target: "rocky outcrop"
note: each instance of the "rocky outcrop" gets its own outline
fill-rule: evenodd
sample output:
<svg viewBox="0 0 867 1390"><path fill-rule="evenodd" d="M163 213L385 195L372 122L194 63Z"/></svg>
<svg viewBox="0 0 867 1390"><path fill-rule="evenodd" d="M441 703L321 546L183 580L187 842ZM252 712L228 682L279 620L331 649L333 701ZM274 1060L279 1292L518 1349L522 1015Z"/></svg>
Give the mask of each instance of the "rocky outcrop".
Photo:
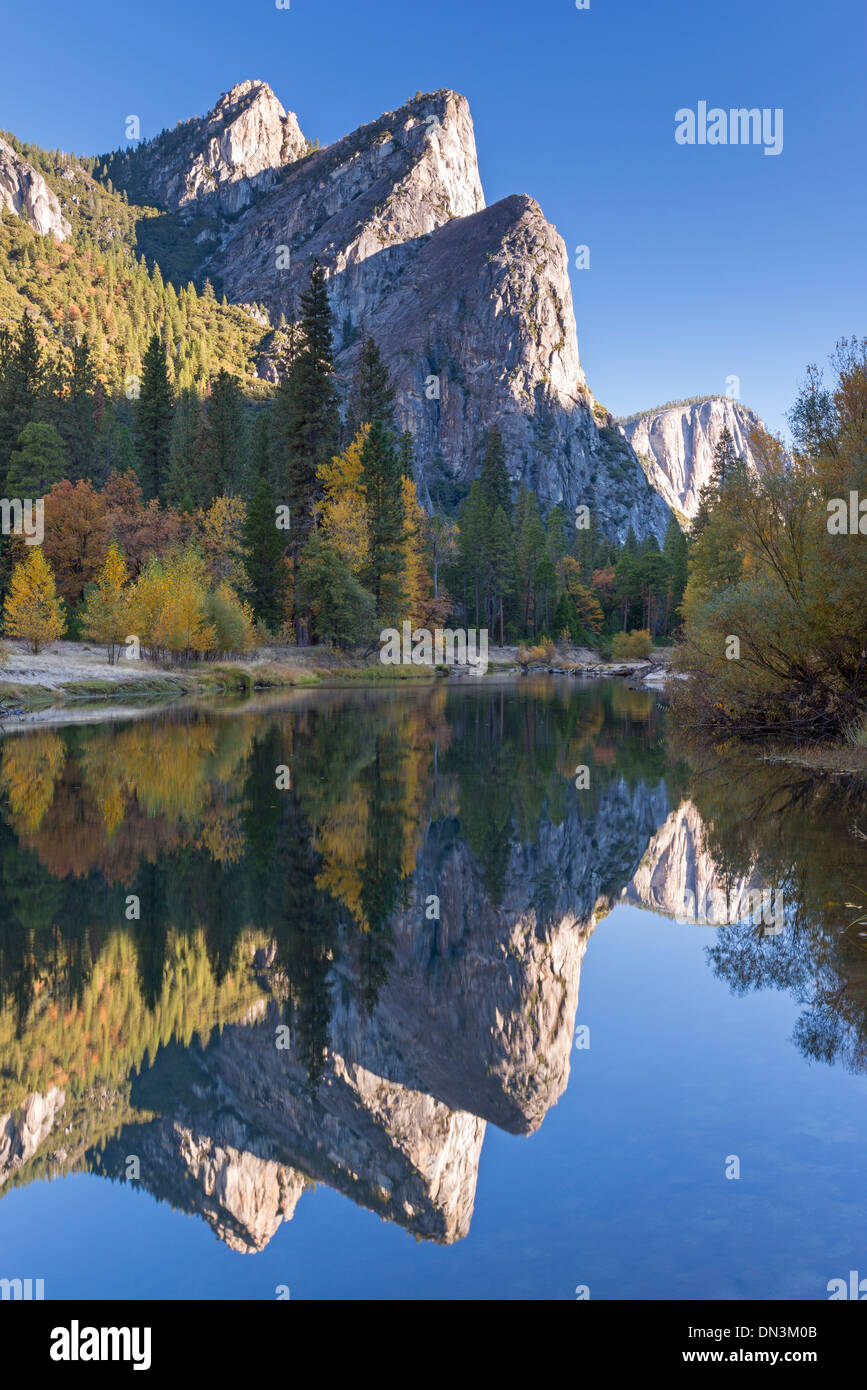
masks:
<svg viewBox="0 0 867 1390"><path fill-rule="evenodd" d="M63 215L59 201L40 173L24 159L4 140L0 137L0 206L27 221L32 230L42 236L53 235L57 241L63 241L71 233L71 225Z"/></svg>
<svg viewBox="0 0 867 1390"><path fill-rule="evenodd" d="M737 454L744 457L749 466L756 467L750 444L750 432L762 423L756 413L735 400L723 397L713 397L705 400L681 405L675 405L629 417L622 422L623 434L644 464L648 478L669 507L684 520L691 520L697 512L701 490L710 478L715 450L724 427L729 429Z"/></svg>
<svg viewBox="0 0 867 1390"><path fill-rule="evenodd" d="M31 1160L53 1131L66 1102L66 1092L53 1086L45 1094L31 1093L16 1112L0 1116L0 1188L13 1173Z"/></svg>
<svg viewBox="0 0 867 1390"><path fill-rule="evenodd" d="M156 203L172 221L171 232L198 258L199 280L207 277L235 303L265 305L273 323L298 317L314 257L325 266L335 323L339 387L346 397L363 338L374 335L395 379L399 424L414 435L420 496L429 505L450 503L478 472L486 433L496 422L504 433L513 482L533 488L545 502L588 506L599 529L622 540L631 525L638 536L663 535L670 515L611 416L594 401L581 369L565 245L532 197L517 195L486 209L479 173L471 114L466 99L449 90L423 95L321 150L298 159L300 136L281 145L281 106L263 83L236 87L204 122L190 123L138 150L130 161L130 196ZM265 351L260 375L273 380L280 364ZM249 136L254 117L263 135L254 143Z"/></svg>
<svg viewBox="0 0 867 1390"><path fill-rule="evenodd" d="M195 1209L224 1243L241 1254L265 1249L283 1221L291 1220L306 1183L303 1175L284 1165L261 1157L249 1149L250 1133L236 1116L222 1113L207 1128L207 1134L168 1117L144 1129L127 1129L123 1149L136 1145L136 1155L143 1166L144 1185L153 1191L175 1195L176 1204ZM110 1147L119 1152L117 1140Z"/></svg>
<svg viewBox="0 0 867 1390"><path fill-rule="evenodd" d="M129 184L138 199L171 213L202 202L213 210L233 214L248 206L256 194L276 183L279 169L304 155L307 144L293 112L287 112L266 82L246 80L224 94L206 118L195 117L130 153Z"/></svg>

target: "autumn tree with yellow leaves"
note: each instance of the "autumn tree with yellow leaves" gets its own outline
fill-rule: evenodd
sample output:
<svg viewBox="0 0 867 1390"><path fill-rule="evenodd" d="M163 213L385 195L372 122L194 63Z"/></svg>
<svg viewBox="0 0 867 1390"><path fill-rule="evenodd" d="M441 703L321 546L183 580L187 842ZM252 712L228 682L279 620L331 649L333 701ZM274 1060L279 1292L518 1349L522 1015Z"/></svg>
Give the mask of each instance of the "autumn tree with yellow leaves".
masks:
<svg viewBox="0 0 867 1390"><path fill-rule="evenodd" d="M210 583L216 587L226 580L237 592L249 589L249 579L244 563L249 553L245 543L245 530L247 518L247 505L240 496L221 495L214 500L210 507L197 512L195 518L195 535Z"/></svg>
<svg viewBox="0 0 867 1390"><path fill-rule="evenodd" d="M684 636L675 661L690 680L678 683L675 700L678 717L705 729L758 738L783 737L804 741L849 737L857 744L867 726L867 552L857 514L841 527L834 514L848 516L852 499L867 495L867 339L842 339L832 357L833 379L826 384L819 369L812 367L788 417L794 442L790 459L781 442L756 425L748 438L754 468L719 445L712 474L689 536L689 576L683 602Z"/></svg>
<svg viewBox="0 0 867 1390"><path fill-rule="evenodd" d="M363 486L362 450L370 427L364 424L342 455L333 457L330 463L320 465L317 476L324 494L319 527L324 539L340 557L356 577L360 575L367 561L369 550L368 522Z"/></svg>
<svg viewBox="0 0 867 1390"><path fill-rule="evenodd" d="M62 602L57 595L54 576L41 547L34 547L25 561L17 565L13 572L9 591L4 602L5 630L8 635L26 640L36 655L44 645L61 637L67 629Z"/></svg>
<svg viewBox="0 0 867 1390"><path fill-rule="evenodd" d="M81 618L82 635L106 646L109 665L113 665L129 631L130 591L127 582L127 564L116 543L112 542L96 583L87 594Z"/></svg>
<svg viewBox="0 0 867 1390"><path fill-rule="evenodd" d="M402 591L405 597L405 612L403 616L415 626L426 627L435 623L439 616L432 602L432 583L428 560L426 536L426 514L418 502L416 486L412 478L404 476L401 481L403 500L404 523Z"/></svg>
<svg viewBox="0 0 867 1390"><path fill-rule="evenodd" d="M205 563L200 553L191 548L174 552L164 559L152 559L139 576L132 596L131 613L136 634L153 659L160 663L184 661L187 665L196 656L209 652L215 646L215 630L207 621L205 609L208 590L205 575Z"/></svg>
<svg viewBox="0 0 867 1390"><path fill-rule="evenodd" d="M129 611L132 626L151 659L162 664L185 664L220 653L247 653L256 645L255 618L248 603L240 598L227 580L220 581L214 590L209 585L208 561L194 545L182 551L176 550L164 558L154 558L141 573L132 592Z"/></svg>

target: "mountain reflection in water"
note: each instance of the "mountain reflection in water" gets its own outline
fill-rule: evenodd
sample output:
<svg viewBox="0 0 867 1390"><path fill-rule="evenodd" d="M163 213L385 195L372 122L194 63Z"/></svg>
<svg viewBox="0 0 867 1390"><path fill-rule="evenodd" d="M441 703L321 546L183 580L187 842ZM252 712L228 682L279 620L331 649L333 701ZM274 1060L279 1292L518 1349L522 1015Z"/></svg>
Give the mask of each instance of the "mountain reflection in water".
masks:
<svg viewBox="0 0 867 1390"><path fill-rule="evenodd" d="M680 930L706 932L708 964L736 990L788 990L801 1009L793 1041L806 1057L863 1071L867 1062L867 872L854 825L867 829L863 792L845 779L816 779L795 766L690 746L666 726L655 696L619 685L543 680L414 690L310 692L234 706L183 708L114 723L8 732L0 745L2 900L0 915L0 1193L47 1176L83 1170L130 1182L203 1219L236 1251L262 1250L313 1183L324 1183L425 1239L451 1244L469 1232L486 1124L520 1135L535 1132L568 1084L582 960L594 929L620 900L680 918L687 898L694 909ZM771 935L747 915L750 895L769 886L785 903L783 930ZM574 785L581 765L591 769L588 789Z"/></svg>

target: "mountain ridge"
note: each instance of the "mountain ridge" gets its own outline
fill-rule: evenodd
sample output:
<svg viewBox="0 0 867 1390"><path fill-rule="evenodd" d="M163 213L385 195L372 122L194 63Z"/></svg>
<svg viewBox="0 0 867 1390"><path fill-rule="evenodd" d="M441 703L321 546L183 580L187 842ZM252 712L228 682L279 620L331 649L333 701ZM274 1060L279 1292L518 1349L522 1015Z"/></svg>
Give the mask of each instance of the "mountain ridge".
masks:
<svg viewBox="0 0 867 1390"><path fill-rule="evenodd" d="M531 488L550 505L589 506L603 532L623 541L627 534L664 536L670 511L648 483L640 464L588 387L580 362L565 244L529 194L512 195L489 208L484 199L469 103L455 91L443 89L416 97L326 146L285 160L242 206L225 207L221 193L198 182L193 196L180 207L166 194L161 201L172 232L201 248L198 275L208 276L233 304L263 304L272 323L295 318L314 258L324 264L336 327L338 384L345 400L363 336L375 336L396 383L398 422L413 434L420 461L416 480L425 505L465 490L476 473L485 435L496 422L506 441L513 481ZM275 122L284 110L265 83L233 87L253 100ZM240 138L233 147L236 164L225 176L243 184L253 152ZM264 352L259 372L273 381L280 367ZM163 171L164 188L178 190L181 170ZM160 234L159 219L144 224L145 239ZM155 137L148 158L159 152L172 137Z"/></svg>
<svg viewBox="0 0 867 1390"><path fill-rule="evenodd" d="M279 377L282 366L269 337L282 320L297 320L313 261L323 263L335 325L337 386L345 402L363 338L374 336L395 382L397 424L414 436L418 494L428 510L454 508L477 475L485 439L495 424L503 433L513 485L533 489L546 506L588 507L599 532L622 543L630 531L662 541L672 513L612 417L594 398L581 367L565 243L528 194L511 195L488 208L482 188L471 113L466 98L448 89L419 95L320 150L305 139L295 114L286 110L266 82L249 80L232 87L205 117L195 117L131 150L69 164L52 180L62 215L77 223L82 200L122 195L135 225L135 251L178 288L190 280L215 289L263 330L255 369L263 385ZM77 187L88 167L97 191Z"/></svg>

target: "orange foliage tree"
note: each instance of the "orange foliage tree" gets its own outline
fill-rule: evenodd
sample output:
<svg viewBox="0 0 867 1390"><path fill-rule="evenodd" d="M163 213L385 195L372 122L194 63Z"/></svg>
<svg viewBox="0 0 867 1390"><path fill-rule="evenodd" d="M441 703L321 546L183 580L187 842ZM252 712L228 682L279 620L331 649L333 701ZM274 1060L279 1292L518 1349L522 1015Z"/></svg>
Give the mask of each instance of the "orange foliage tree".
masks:
<svg viewBox="0 0 867 1390"><path fill-rule="evenodd" d="M55 485L45 497L45 535L43 545L46 557L53 568L58 590L68 605L76 605L80 600L86 586L94 580L102 567L108 547L105 524L106 510L105 495L97 492L89 481L71 482L65 479Z"/></svg>

